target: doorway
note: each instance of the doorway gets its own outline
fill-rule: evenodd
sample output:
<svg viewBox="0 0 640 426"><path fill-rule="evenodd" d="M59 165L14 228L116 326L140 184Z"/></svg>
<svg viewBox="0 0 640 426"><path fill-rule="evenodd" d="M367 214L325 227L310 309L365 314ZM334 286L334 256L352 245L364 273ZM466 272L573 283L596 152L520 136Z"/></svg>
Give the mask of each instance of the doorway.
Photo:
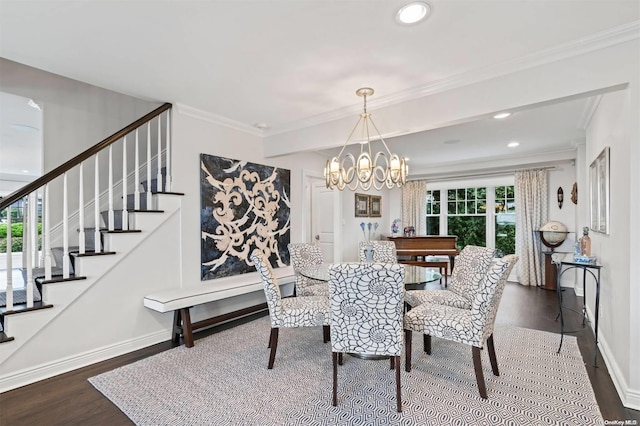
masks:
<svg viewBox="0 0 640 426"><path fill-rule="evenodd" d="M305 201L304 206L304 231L303 236L304 242L317 244L321 249L325 262L341 262L341 252L342 248L341 239L340 198L338 192L327 189L323 178L315 172L304 172Z"/></svg>

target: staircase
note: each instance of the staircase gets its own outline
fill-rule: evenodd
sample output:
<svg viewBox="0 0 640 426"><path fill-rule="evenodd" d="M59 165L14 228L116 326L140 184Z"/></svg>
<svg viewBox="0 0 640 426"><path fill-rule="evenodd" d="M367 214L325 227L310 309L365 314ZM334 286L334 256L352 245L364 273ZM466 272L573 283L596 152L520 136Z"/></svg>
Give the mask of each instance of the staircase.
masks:
<svg viewBox="0 0 640 426"><path fill-rule="evenodd" d="M21 201L24 206L23 262L14 265L10 236L8 240L6 259L0 267L0 364L42 331L52 321L78 302L82 303L81 296L100 281L101 277L113 271L152 236L154 232L173 219L180 208L180 193L171 192L171 173L170 104L165 104L65 163L46 175L1 200L0 211L6 211L9 219L17 202ZM77 209L69 215L70 193L77 197ZM42 248L36 247L38 224L42 225ZM94 174L89 180L83 172L85 165L94 168ZM77 182L72 182L68 171L79 170ZM61 216L61 221L52 227L49 218L54 215ZM85 197L91 185L94 189L91 199ZM140 143L140 133L146 133L146 143ZM108 166L100 162L100 158L108 157ZM62 206L52 206L53 201L62 200ZM52 189L61 187L60 193L54 193Z"/></svg>

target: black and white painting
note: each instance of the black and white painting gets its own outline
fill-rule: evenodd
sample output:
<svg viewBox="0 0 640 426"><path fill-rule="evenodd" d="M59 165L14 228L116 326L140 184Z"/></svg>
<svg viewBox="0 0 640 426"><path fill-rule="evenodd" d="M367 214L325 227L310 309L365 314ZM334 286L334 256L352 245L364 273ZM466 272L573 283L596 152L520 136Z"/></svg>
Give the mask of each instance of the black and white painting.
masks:
<svg viewBox="0 0 640 426"><path fill-rule="evenodd" d="M201 281L241 274L256 271L249 257L255 248L262 251L269 259L274 268L290 265L288 246L290 239L290 170L200 153L201 181Z"/></svg>

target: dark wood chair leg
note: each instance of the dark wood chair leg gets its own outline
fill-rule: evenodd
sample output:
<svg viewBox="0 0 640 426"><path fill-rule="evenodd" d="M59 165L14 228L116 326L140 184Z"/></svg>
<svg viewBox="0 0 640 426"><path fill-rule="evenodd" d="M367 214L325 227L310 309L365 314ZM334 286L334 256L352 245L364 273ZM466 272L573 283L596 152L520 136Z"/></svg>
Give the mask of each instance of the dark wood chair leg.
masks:
<svg viewBox="0 0 640 426"><path fill-rule="evenodd" d="M337 406L337 373L338 357L338 353L332 351L333 376L333 380L332 399L332 404L333 406ZM341 352L340 355L342 355Z"/></svg>
<svg viewBox="0 0 640 426"><path fill-rule="evenodd" d="M395 367L395 357L391 356L390 359L390 370L393 370Z"/></svg>
<svg viewBox="0 0 640 426"><path fill-rule="evenodd" d="M183 339L186 347L190 348L194 346L192 326L190 316L189 308L183 308L181 310Z"/></svg>
<svg viewBox="0 0 640 426"><path fill-rule="evenodd" d="M493 373L495 376L499 376L499 372L495 350L493 338L493 335L490 335L487 341L487 347L491 365Z"/></svg>
<svg viewBox="0 0 640 426"><path fill-rule="evenodd" d="M400 362L400 356L396 356L391 358L395 360L396 385L397 405L397 412L402 412L401 388Z"/></svg>
<svg viewBox="0 0 640 426"><path fill-rule="evenodd" d="M424 334L423 339L423 344L424 352L430 355L431 353L431 336L426 334Z"/></svg>
<svg viewBox="0 0 640 426"><path fill-rule="evenodd" d="M330 341L330 328L328 325L324 325L326 326L323 326L323 342L326 343Z"/></svg>
<svg viewBox="0 0 640 426"><path fill-rule="evenodd" d="M410 330L405 330L405 371L410 373L411 369L411 354L412 350L411 346L412 342L412 331Z"/></svg>
<svg viewBox="0 0 640 426"><path fill-rule="evenodd" d="M270 350L271 348L268 366L268 369L272 369L273 367L274 362L277 348L278 336L279 328L272 328L271 330L270 343Z"/></svg>
<svg viewBox="0 0 640 426"><path fill-rule="evenodd" d="M338 355L338 363L339 365L343 365L343 355L344 354L340 353Z"/></svg>
<svg viewBox="0 0 640 426"><path fill-rule="evenodd" d="M472 354L477 383L480 395L483 399L487 399L487 393L483 373L481 361L481 355L480 348L472 346Z"/></svg>

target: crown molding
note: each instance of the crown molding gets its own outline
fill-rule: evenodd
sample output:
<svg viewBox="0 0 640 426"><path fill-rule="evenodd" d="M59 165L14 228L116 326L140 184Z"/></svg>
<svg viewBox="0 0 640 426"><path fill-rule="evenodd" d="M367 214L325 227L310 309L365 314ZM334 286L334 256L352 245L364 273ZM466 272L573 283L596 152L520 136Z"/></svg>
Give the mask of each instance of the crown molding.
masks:
<svg viewBox="0 0 640 426"><path fill-rule="evenodd" d="M375 99L367 100L370 109L379 109L480 82L581 55L634 40L640 38L640 19L629 23L608 29L570 42L497 64L470 70L420 86ZM348 106L326 113L317 115L276 128L264 132L262 136L271 136L305 128L353 116L361 111L361 104Z"/></svg>
<svg viewBox="0 0 640 426"><path fill-rule="evenodd" d="M183 104L175 102L174 107L178 113L197 119L226 127L235 130L250 134L254 136L264 137L264 132L261 130L241 122L233 120L223 116L219 115Z"/></svg>
<svg viewBox="0 0 640 426"><path fill-rule="evenodd" d="M586 130L589 125L592 118L603 96L604 95L600 94L596 96L589 97L576 126L577 128L582 130Z"/></svg>

